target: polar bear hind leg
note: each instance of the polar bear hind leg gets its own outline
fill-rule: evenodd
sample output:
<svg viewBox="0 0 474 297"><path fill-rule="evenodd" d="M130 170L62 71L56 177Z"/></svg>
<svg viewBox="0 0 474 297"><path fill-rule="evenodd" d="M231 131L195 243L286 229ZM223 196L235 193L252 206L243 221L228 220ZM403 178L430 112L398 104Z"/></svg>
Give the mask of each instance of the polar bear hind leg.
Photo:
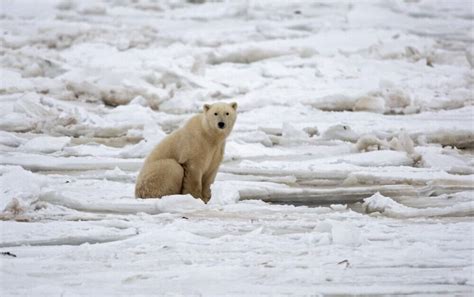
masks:
<svg viewBox="0 0 474 297"><path fill-rule="evenodd" d="M162 160L156 160L146 165L138 177L135 192L136 197L143 198L160 198L163 196L170 195L181 194L184 174L184 169L179 163L172 159L164 159Z"/></svg>

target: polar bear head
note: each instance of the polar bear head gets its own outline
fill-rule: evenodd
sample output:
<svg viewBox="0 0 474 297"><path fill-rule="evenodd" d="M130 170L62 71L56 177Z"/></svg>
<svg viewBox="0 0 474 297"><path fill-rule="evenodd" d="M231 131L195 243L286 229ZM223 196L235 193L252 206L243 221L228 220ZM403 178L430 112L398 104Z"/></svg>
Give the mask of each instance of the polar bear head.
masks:
<svg viewBox="0 0 474 297"><path fill-rule="evenodd" d="M210 131L216 132L220 134L229 135L233 127L236 120L237 114L236 112L237 108L237 102L229 103L216 103L211 105L207 104L203 105L204 116L205 114L206 123Z"/></svg>

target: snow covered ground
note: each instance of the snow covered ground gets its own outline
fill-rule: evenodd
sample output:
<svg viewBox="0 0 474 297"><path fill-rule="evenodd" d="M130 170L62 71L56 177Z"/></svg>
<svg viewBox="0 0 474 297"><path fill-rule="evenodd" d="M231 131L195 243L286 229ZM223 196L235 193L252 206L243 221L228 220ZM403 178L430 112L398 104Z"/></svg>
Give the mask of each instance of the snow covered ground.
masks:
<svg viewBox="0 0 474 297"><path fill-rule="evenodd" d="M473 11L472 1L292 1L248 0L244 1L124 0L2 0L0 18L2 33L0 49L0 296L128 296L133 295L178 296L373 295L473 296L474 292L474 202ZM201 105L222 100L239 102L239 113L209 205L184 195L154 200L136 200L133 196L134 183L143 158L164 137L201 109Z"/></svg>

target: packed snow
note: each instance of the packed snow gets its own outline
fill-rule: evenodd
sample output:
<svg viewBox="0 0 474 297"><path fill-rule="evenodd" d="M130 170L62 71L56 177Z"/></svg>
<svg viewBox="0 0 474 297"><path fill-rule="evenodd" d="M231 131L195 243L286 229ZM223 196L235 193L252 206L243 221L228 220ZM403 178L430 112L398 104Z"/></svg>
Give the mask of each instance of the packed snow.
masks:
<svg viewBox="0 0 474 297"><path fill-rule="evenodd" d="M416 0L345 1L199 0L43 0L2 0L0 18L2 28L0 66L0 296L254 296L381 295L472 296L474 292L474 188L473 3L466 0L440 1ZM208 204L187 195L141 200L134 198L134 183L144 158L155 145L208 103L238 101L238 120L227 144L224 158Z"/></svg>

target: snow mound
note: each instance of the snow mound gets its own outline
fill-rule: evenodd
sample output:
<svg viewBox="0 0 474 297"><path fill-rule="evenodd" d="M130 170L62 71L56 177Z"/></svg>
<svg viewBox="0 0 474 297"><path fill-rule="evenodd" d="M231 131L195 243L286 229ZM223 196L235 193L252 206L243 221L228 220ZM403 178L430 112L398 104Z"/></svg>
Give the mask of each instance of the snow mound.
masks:
<svg viewBox="0 0 474 297"><path fill-rule="evenodd" d="M20 214L27 210L30 206L39 199L42 190L47 184L47 179L46 177L35 174L20 167L11 167L8 171L0 177L0 188L2 192L0 199L0 210L5 214L7 213L15 215Z"/></svg>
<svg viewBox="0 0 474 297"><path fill-rule="evenodd" d="M410 95L405 92L401 89L396 87L392 82L382 80L379 83L379 90L371 91L357 99L353 108L354 111L366 111L378 113L400 113L407 114L412 113L417 108L411 106L412 102Z"/></svg>
<svg viewBox="0 0 474 297"><path fill-rule="evenodd" d="M338 244L352 246L360 246L363 242L363 238L361 235L360 229L355 226L345 222L333 222L331 232L332 237L332 241L334 244Z"/></svg>
<svg viewBox="0 0 474 297"><path fill-rule="evenodd" d="M376 150L384 149L388 148L388 145L386 141L380 139L376 136L371 134L367 134L362 136L357 140L357 141L355 145L356 149L361 152L371 151Z"/></svg>
<svg viewBox="0 0 474 297"><path fill-rule="evenodd" d="M124 148L124 150L118 155L124 158L141 158L146 157L161 140L166 137L166 133L162 130L160 126L155 123L150 122L145 124L143 130L142 135L144 139L137 144Z"/></svg>
<svg viewBox="0 0 474 297"><path fill-rule="evenodd" d="M80 13L87 15L105 15L106 13L106 9L105 5L101 4L93 4L91 5L87 5L81 8L80 9Z"/></svg>
<svg viewBox="0 0 474 297"><path fill-rule="evenodd" d="M237 63L248 64L271 58L287 55L297 55L301 57L310 57L317 53L316 51L307 47L289 47L285 46L282 48L276 49L270 46L265 46L253 45L244 45L239 47L231 46L226 48L222 48L209 56L208 61L210 64L233 63Z"/></svg>
<svg viewBox="0 0 474 297"><path fill-rule="evenodd" d="M474 215L474 201L470 201L444 207L437 207L417 208L409 207L399 203L388 197L384 196L378 192L368 198L364 199L363 205L367 213L377 212L383 215L396 218L432 217L439 216L470 216Z"/></svg>
<svg viewBox="0 0 474 297"><path fill-rule="evenodd" d="M39 136L41 137L36 137L28 141L21 146L20 145L20 150L27 152L42 153L52 153L57 151L61 151L70 141L70 137L59 137L43 136Z"/></svg>
<svg viewBox="0 0 474 297"><path fill-rule="evenodd" d="M370 96L366 95L368 96L363 96L358 99L357 100L354 105L353 110L356 111L365 111L377 113L384 113L385 111L385 101L382 97L378 96Z"/></svg>
<svg viewBox="0 0 474 297"><path fill-rule="evenodd" d="M383 80L379 82L379 87L375 89L365 91L358 94L333 94L321 97L316 100L306 102L316 108L326 111L344 111L367 112L382 114L411 114L419 111L420 107L420 103L417 105L414 104L410 94L397 87L391 82Z"/></svg>
<svg viewBox="0 0 474 297"><path fill-rule="evenodd" d="M309 135L303 130L299 129L290 123L285 121L282 125L282 135L284 138L291 139L305 139L309 138Z"/></svg>
<svg viewBox="0 0 474 297"><path fill-rule="evenodd" d="M0 131L0 145L3 145L13 147L17 147L24 143L25 143L25 139L19 137L11 133Z"/></svg>
<svg viewBox="0 0 474 297"><path fill-rule="evenodd" d="M329 237L330 243L339 245L354 246L354 247L359 246L366 241L362 235L359 228L347 222L343 222L331 220L324 220L317 225L314 230L315 232L324 233L328 233Z"/></svg>
<svg viewBox="0 0 474 297"><path fill-rule="evenodd" d="M207 207L202 200L196 199L190 195L172 195L163 197L159 199L138 199L131 197L127 197L111 202L101 198L93 201L84 201L84 199L79 199L70 197L56 191L44 191L39 198L41 201L56 205L61 206L80 211L105 213L128 214L147 213L147 214L170 213L174 213L191 212L204 209Z"/></svg>
<svg viewBox="0 0 474 297"><path fill-rule="evenodd" d="M260 143L266 147L272 147L273 145L272 139L268 136L265 132L256 130L258 131L249 132L244 134L237 137L232 137L235 139L239 141L239 142L248 143Z"/></svg>
<svg viewBox="0 0 474 297"><path fill-rule="evenodd" d="M425 147L419 150L423 157L421 165L426 168L433 168L446 171L446 172L454 174L474 174L474 166L469 165L469 158L466 156L464 156L457 151L453 151L449 149L444 149L437 147Z"/></svg>
<svg viewBox="0 0 474 297"><path fill-rule="evenodd" d="M60 10L71 10L75 8L76 8L77 4L72 0L61 0L56 4L56 8Z"/></svg>
<svg viewBox="0 0 474 297"><path fill-rule="evenodd" d="M229 182L215 182L211 188L212 196L208 204L215 205L220 205L233 204L239 201L240 197L239 191L239 187Z"/></svg>
<svg viewBox="0 0 474 297"><path fill-rule="evenodd" d="M438 143L444 146L454 146L461 149L465 149L474 148L474 132L468 129L458 130L447 130L443 129L426 136L426 141L429 143Z"/></svg>
<svg viewBox="0 0 474 297"><path fill-rule="evenodd" d="M207 208L202 200L195 198L188 194L189 195L172 195L163 197L158 201L157 205L161 212L177 213L184 212L194 211Z"/></svg>
<svg viewBox="0 0 474 297"><path fill-rule="evenodd" d="M355 142L358 140L359 136L350 126L342 124L338 124L328 128L322 135L322 139L331 140L340 140L344 141Z"/></svg>
<svg viewBox="0 0 474 297"><path fill-rule="evenodd" d="M413 160L413 163L416 163L420 161L422 156L415 151L415 143L411 138L406 131L402 130L397 135L392 137L390 141L387 141L387 139L381 139L375 135L371 134L367 134L363 135L359 138L355 144L356 149L361 152L379 150L393 150L401 152L405 152L409 158Z"/></svg>

